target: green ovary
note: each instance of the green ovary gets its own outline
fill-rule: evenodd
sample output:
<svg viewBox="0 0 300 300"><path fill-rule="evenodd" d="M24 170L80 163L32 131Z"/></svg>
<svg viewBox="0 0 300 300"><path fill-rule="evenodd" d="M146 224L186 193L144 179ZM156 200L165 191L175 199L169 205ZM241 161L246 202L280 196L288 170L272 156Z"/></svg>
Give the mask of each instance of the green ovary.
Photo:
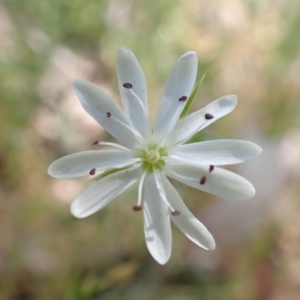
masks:
<svg viewBox="0 0 300 300"><path fill-rule="evenodd" d="M164 167L165 163L163 158L167 155L166 151L163 147L158 150L154 149L157 147L154 145L149 145L149 147L147 151L146 150L142 150L139 154L140 158L143 160L142 165L145 170L149 172L152 172L154 168L156 168L160 170Z"/></svg>

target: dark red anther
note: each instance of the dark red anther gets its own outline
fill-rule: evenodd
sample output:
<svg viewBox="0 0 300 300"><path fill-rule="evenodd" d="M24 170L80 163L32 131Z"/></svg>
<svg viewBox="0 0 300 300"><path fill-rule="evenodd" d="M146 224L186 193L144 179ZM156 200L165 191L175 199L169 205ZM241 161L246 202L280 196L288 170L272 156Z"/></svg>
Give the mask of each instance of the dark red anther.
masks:
<svg viewBox="0 0 300 300"><path fill-rule="evenodd" d="M186 96L182 96L182 97L178 99L181 103L182 102L186 101L187 97Z"/></svg>
<svg viewBox="0 0 300 300"><path fill-rule="evenodd" d="M214 165L210 165L209 168L209 172L212 172L214 169Z"/></svg>
<svg viewBox="0 0 300 300"><path fill-rule="evenodd" d="M200 180L200 184L203 185L204 185L206 181L206 177L204 175Z"/></svg>
<svg viewBox="0 0 300 300"><path fill-rule="evenodd" d="M98 143L100 142L96 141L91 145L98 145Z"/></svg>
<svg viewBox="0 0 300 300"><path fill-rule="evenodd" d="M135 211L140 211L142 207L137 205L136 205L131 208Z"/></svg>
<svg viewBox="0 0 300 300"><path fill-rule="evenodd" d="M90 170L89 174L91 175L95 175L96 171L96 169L94 168L91 170Z"/></svg>
<svg viewBox="0 0 300 300"><path fill-rule="evenodd" d="M133 87L132 84L128 83L124 83L126 84L123 84L123 88L124 87L128 89L131 89Z"/></svg>
<svg viewBox="0 0 300 300"><path fill-rule="evenodd" d="M107 116L108 118L111 117L111 113L109 112L107 112Z"/></svg>
<svg viewBox="0 0 300 300"><path fill-rule="evenodd" d="M208 113L205 114L205 119L209 120L214 118L214 116L212 114Z"/></svg>
<svg viewBox="0 0 300 300"><path fill-rule="evenodd" d="M180 212L176 210L171 213L173 216L179 216L180 214Z"/></svg>

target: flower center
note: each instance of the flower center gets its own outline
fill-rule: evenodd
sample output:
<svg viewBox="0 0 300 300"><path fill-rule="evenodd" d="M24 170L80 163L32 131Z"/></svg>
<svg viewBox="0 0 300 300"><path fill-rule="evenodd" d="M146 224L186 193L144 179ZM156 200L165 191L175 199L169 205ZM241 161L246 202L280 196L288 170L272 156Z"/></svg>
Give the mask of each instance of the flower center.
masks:
<svg viewBox="0 0 300 300"><path fill-rule="evenodd" d="M165 166L164 158L167 154L165 148L159 148L158 150L156 145L149 144L151 145L148 145L148 149L142 149L138 154L138 155L142 160L142 165L145 170L149 172L152 172L154 167L160 170Z"/></svg>
<svg viewBox="0 0 300 300"><path fill-rule="evenodd" d="M153 150L149 150L149 153L146 153L146 158L145 156L146 161L150 164L153 164L154 165L158 163L161 157L160 153L158 152L160 151Z"/></svg>

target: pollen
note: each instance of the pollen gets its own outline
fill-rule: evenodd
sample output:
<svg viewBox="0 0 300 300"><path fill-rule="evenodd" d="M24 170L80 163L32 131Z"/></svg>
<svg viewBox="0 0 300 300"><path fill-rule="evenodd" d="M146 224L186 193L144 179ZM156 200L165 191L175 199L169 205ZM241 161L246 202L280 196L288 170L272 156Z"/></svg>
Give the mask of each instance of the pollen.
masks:
<svg viewBox="0 0 300 300"><path fill-rule="evenodd" d="M203 185L204 185L206 181L206 177L204 175L200 180L200 184Z"/></svg>
<svg viewBox="0 0 300 300"><path fill-rule="evenodd" d="M205 114L205 119L209 120L214 118L214 116L212 114L208 113Z"/></svg>
<svg viewBox="0 0 300 300"><path fill-rule="evenodd" d="M187 97L186 96L182 96L182 97L178 99L181 103L182 102L186 101Z"/></svg>
<svg viewBox="0 0 300 300"><path fill-rule="evenodd" d="M135 205L131 208L135 211L140 211L142 207L137 205Z"/></svg>
<svg viewBox="0 0 300 300"><path fill-rule="evenodd" d="M125 83L124 85L123 83L123 87L128 88L126 89L130 89L134 86L133 85L129 83Z"/></svg>
<svg viewBox="0 0 300 300"><path fill-rule="evenodd" d="M95 175L96 171L96 169L94 168L91 170L90 170L89 174L91 175Z"/></svg>
<svg viewBox="0 0 300 300"><path fill-rule="evenodd" d="M106 113L106 114L108 118L111 117L111 113L109 112Z"/></svg>
<svg viewBox="0 0 300 300"><path fill-rule="evenodd" d="M179 216L180 214L180 212L176 210L171 213L173 216Z"/></svg>

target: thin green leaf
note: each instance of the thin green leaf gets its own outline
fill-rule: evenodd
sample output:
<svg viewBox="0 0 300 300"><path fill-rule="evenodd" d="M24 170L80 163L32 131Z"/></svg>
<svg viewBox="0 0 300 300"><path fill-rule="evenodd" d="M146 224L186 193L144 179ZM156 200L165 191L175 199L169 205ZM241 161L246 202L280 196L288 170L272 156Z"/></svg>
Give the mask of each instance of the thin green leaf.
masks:
<svg viewBox="0 0 300 300"><path fill-rule="evenodd" d="M188 99L186 104L180 116L180 118L181 118L185 117L188 113L195 98L203 82L207 72L207 70L200 79L198 83L197 83Z"/></svg>

